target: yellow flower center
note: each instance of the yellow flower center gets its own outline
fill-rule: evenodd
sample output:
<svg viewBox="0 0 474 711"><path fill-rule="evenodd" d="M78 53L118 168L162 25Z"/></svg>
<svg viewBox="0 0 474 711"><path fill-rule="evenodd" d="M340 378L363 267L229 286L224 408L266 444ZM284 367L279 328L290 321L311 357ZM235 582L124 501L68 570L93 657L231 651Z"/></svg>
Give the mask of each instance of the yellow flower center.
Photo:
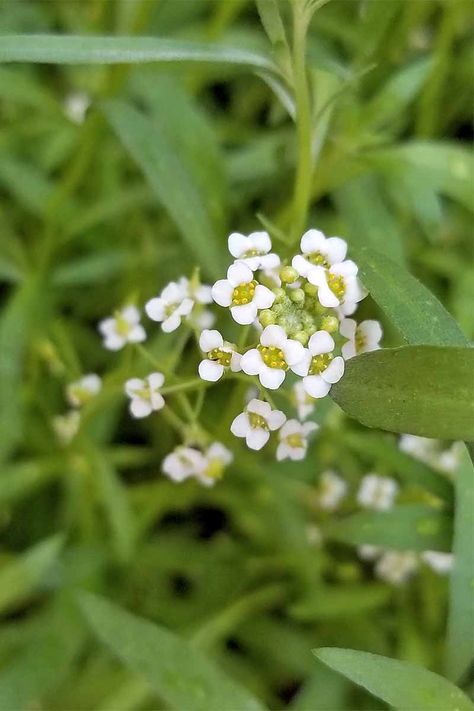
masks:
<svg viewBox="0 0 474 711"><path fill-rule="evenodd" d="M313 357L310 366L309 371L309 375L318 375L325 370L326 370L333 357L331 353L325 353Z"/></svg>
<svg viewBox="0 0 474 711"><path fill-rule="evenodd" d="M233 353L222 350L218 348L216 348L209 352L208 353L208 358L213 361L217 361L221 365L225 367L230 367L232 354Z"/></svg>
<svg viewBox="0 0 474 711"><path fill-rule="evenodd" d="M363 333L358 329L356 329L355 336L355 348L357 353L358 353L365 349L366 345L366 339Z"/></svg>
<svg viewBox="0 0 474 711"><path fill-rule="evenodd" d="M262 416L252 412L247 412L250 424L253 429L261 429L268 430L267 420Z"/></svg>
<svg viewBox="0 0 474 711"><path fill-rule="evenodd" d="M315 252L305 255L305 258L313 264L317 266L322 266L326 268L330 266L325 256L319 252Z"/></svg>
<svg viewBox="0 0 474 711"><path fill-rule="evenodd" d="M258 285L258 281L252 280L254 281L239 284L238 286L234 288L232 296L232 306L244 305L249 303L253 300L256 286Z"/></svg>
<svg viewBox="0 0 474 711"><path fill-rule="evenodd" d="M261 256L261 252L254 248L252 248L245 253L244 257L247 258L258 256Z"/></svg>
<svg viewBox="0 0 474 711"><path fill-rule="evenodd" d="M282 350L276 347L268 347L260 345L257 348L265 364L266 365L271 368L287 370L288 366L285 360L284 355Z"/></svg>
<svg viewBox="0 0 474 711"><path fill-rule="evenodd" d="M328 276L328 285L331 290L340 301L343 297L346 289L344 279L342 276L329 273Z"/></svg>
<svg viewBox="0 0 474 711"><path fill-rule="evenodd" d="M299 433L294 433L290 435L286 438L286 439L288 446L292 448L300 448L304 446L302 435Z"/></svg>
<svg viewBox="0 0 474 711"><path fill-rule="evenodd" d="M225 467L221 459L216 458L210 460L208 465L204 473L206 476L215 480L221 479L224 471Z"/></svg>
<svg viewBox="0 0 474 711"><path fill-rule="evenodd" d="M115 313L116 326L116 330L118 334L124 337L127 337L131 330L131 326L127 319L124 318L120 311Z"/></svg>

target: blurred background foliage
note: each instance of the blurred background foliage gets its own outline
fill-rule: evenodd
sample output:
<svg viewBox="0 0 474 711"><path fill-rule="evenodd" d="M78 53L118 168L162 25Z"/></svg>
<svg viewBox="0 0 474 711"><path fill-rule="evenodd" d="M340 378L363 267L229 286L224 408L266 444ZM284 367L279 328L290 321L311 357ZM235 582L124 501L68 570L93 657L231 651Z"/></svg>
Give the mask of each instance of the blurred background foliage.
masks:
<svg viewBox="0 0 474 711"><path fill-rule="evenodd" d="M192 481L178 487L162 477L159 464L177 440L160 416L138 423L129 418L121 390L124 379L148 368L129 350L114 356L103 349L96 328L99 320L130 299L141 306L171 279L191 272L197 263L205 280L219 278L226 262L226 236L231 231L253 231L263 221L287 230L296 159L295 129L284 107L263 79L239 67L217 64L88 66L0 65L0 462L0 708L5 709L154 709L161 703L142 679L119 664L92 636L74 601L78 589L94 590L196 642L219 666L274 709L376 709L384 706L315 661L309 650L317 646L351 647L408 660L443 672L448 581L426 569L400 590L374 581L370 567L357 561L351 542L360 543L345 515L354 510L353 497L336 517L318 512L314 497L320 472L331 467L346 479L352 491L367 470L400 478L404 502L434 503L432 526L396 525L395 548L449 547L453 485L440 474L398 452L394 436L369 432L346 419L330 401L316 411L322 428L304 464L275 464L270 454L252 455L232 441L236 460L223 481L208 491ZM351 246L371 245L403 264L439 297L470 339L474 334L472 238L473 164L470 150L473 70L472 3L462 0L332 0L315 14L309 32L308 61L317 99L317 134L310 225L347 238ZM157 36L217 43L267 53L271 50L253 3L243 0L81 0L4 0L0 6L0 32ZM80 434L66 448L57 441L51 422L65 410L64 385L87 371L104 375L104 391L86 407ZM230 443L228 428L239 407L242 389L227 384L208 392L202 417L216 439ZM183 333L165 336L147 322L151 350L179 373L194 374L198 357ZM83 122L67 110L68 99L79 93L91 99ZM398 334L385 322L385 345L398 345ZM363 316L381 317L371 300L361 308ZM322 545L311 533L315 521L324 533Z"/></svg>

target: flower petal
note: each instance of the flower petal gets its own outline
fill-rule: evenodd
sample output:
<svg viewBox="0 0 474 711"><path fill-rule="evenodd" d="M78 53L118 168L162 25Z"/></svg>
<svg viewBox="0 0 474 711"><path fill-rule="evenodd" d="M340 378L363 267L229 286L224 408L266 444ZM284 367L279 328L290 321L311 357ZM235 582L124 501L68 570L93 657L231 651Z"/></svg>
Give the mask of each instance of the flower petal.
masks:
<svg viewBox="0 0 474 711"><path fill-rule="evenodd" d="M340 300L336 296L329 287L326 282L318 287L318 299L322 306L329 308L335 308L340 304Z"/></svg>
<svg viewBox="0 0 474 711"><path fill-rule="evenodd" d="M241 363L241 358L242 358L241 354L234 351L231 356L231 362L230 367L232 372L238 372L242 370Z"/></svg>
<svg viewBox="0 0 474 711"><path fill-rule="evenodd" d="M225 279L217 280L212 287L212 297L217 304L223 307L229 307L232 302L232 296L234 287L229 280Z"/></svg>
<svg viewBox="0 0 474 711"><path fill-rule="evenodd" d="M310 367L312 358L311 354L309 350L305 348L304 351L303 358L299 361L291 366L291 370L296 374L302 377L307 375Z"/></svg>
<svg viewBox="0 0 474 711"><path fill-rule="evenodd" d="M340 356L336 356L320 376L327 382L333 384L339 381L342 377L344 372L345 366L344 359Z"/></svg>
<svg viewBox="0 0 474 711"><path fill-rule="evenodd" d="M199 364L198 368L199 376L204 380L211 382L215 382L221 378L224 372L224 366L215 361L204 359Z"/></svg>
<svg viewBox="0 0 474 711"><path fill-rule="evenodd" d="M242 261L237 261L229 267L227 274L228 280L234 288L242 284L251 282L253 279L253 273L249 266Z"/></svg>
<svg viewBox="0 0 474 711"><path fill-rule="evenodd" d="M152 409L153 411L157 411L163 408L165 404L165 401L161 393L155 391L151 393L151 397L150 398Z"/></svg>
<svg viewBox="0 0 474 711"><path fill-rule="evenodd" d="M269 389L274 390L280 387L284 380L286 375L285 371L281 369L271 368L263 364L263 368L259 371L259 378L262 386Z"/></svg>
<svg viewBox="0 0 474 711"><path fill-rule="evenodd" d="M259 284L256 287L253 302L258 309L265 309L270 308L273 304L276 298L274 293L269 289L263 285Z"/></svg>
<svg viewBox="0 0 474 711"><path fill-rule="evenodd" d="M340 323L339 331L341 335L348 339L354 339L356 331L357 324L355 320L353 319L344 318Z"/></svg>
<svg viewBox="0 0 474 711"><path fill-rule="evenodd" d="M129 333L127 339L130 343L137 343L142 342L146 340L146 333L143 327L139 324L136 324Z"/></svg>
<svg viewBox="0 0 474 711"><path fill-rule="evenodd" d="M186 298L177 306L176 311L177 315L185 316L190 314L193 308L194 304L194 300L190 298Z"/></svg>
<svg viewBox="0 0 474 711"><path fill-rule="evenodd" d="M199 347L203 352L208 353L213 350L217 348L222 348L224 342L222 336L219 331L215 330L204 329L201 334L199 341Z"/></svg>
<svg viewBox="0 0 474 711"><path fill-rule="evenodd" d="M273 253L263 255L259 258L260 262L260 268L264 270L270 270L277 269L280 265L280 258L277 254Z"/></svg>
<svg viewBox="0 0 474 711"><path fill-rule="evenodd" d="M248 416L246 413L239 413L233 421L230 428L231 431L234 436L242 438L245 437L250 429L250 424Z"/></svg>
<svg viewBox="0 0 474 711"><path fill-rule="evenodd" d="M141 398L135 398L131 400L130 407L130 411L132 415L136 418L142 418L150 415L152 411L152 407L150 402Z"/></svg>
<svg viewBox="0 0 474 711"><path fill-rule="evenodd" d="M263 448L264 445L268 442L269 436L269 432L263 429L259 428L254 428L249 430L246 436L246 443L249 448L257 451Z"/></svg>
<svg viewBox="0 0 474 711"><path fill-rule="evenodd" d="M276 457L277 461L282 461L290 457L290 447L284 442L280 442L277 448L276 455Z"/></svg>
<svg viewBox="0 0 474 711"><path fill-rule="evenodd" d="M166 302L160 297L155 297L148 301L145 305L145 310L149 318L155 321L160 322L165 318L166 314Z"/></svg>
<svg viewBox="0 0 474 711"><path fill-rule="evenodd" d="M267 419L271 412L271 407L269 403L255 398L248 403L247 408L248 411L259 415Z"/></svg>
<svg viewBox="0 0 474 711"><path fill-rule="evenodd" d="M264 363L261 357L260 352L256 349L252 349L243 354L240 362L241 368L246 374L251 375L258 375L264 366Z"/></svg>
<svg viewBox="0 0 474 711"><path fill-rule="evenodd" d="M349 360L357 355L355 345L355 341L352 340L347 342L343 345L341 349L342 355L345 360Z"/></svg>
<svg viewBox="0 0 474 711"><path fill-rule="evenodd" d="M201 284L194 293L194 297L196 301L202 304L206 305L212 303L212 289L210 285L205 284Z"/></svg>
<svg viewBox="0 0 474 711"><path fill-rule="evenodd" d="M131 378L125 382L124 386L124 390L127 395L132 398L135 397L137 391L143 390L146 386L145 381L139 378Z"/></svg>
<svg viewBox="0 0 474 711"><path fill-rule="evenodd" d="M316 252L326 253L325 247L326 239L324 233L315 229L311 229L304 233L301 239L300 246L302 252L306 254Z"/></svg>
<svg viewBox="0 0 474 711"><path fill-rule="evenodd" d="M251 247L250 241L248 237L240 233L235 233L230 234L228 238L228 248L230 253L233 257L238 258L244 255Z"/></svg>
<svg viewBox="0 0 474 711"><path fill-rule="evenodd" d="M321 330L314 333L311 337L308 344L308 348L310 352L313 356L332 352L335 348L335 344L334 340L330 334L327 331Z"/></svg>
<svg viewBox="0 0 474 711"><path fill-rule="evenodd" d="M307 393L315 398L321 398L326 396L329 392L331 385L324 380L320 375L313 375L309 376L306 376L303 381L303 384Z"/></svg>
<svg viewBox="0 0 474 711"><path fill-rule="evenodd" d="M147 376L148 383L151 389L157 389L161 387L164 383L165 379L164 375L160 372L154 372Z"/></svg>
<svg viewBox="0 0 474 711"><path fill-rule="evenodd" d="M343 262L346 256L347 250L347 243L342 239L338 237L331 237L326 240L325 248L325 252L327 256L329 264L334 265Z"/></svg>
<svg viewBox="0 0 474 711"><path fill-rule="evenodd" d="M231 307L231 313L234 320L241 325L248 325L252 324L256 317L257 313L257 307L254 301L247 304L235 306Z"/></svg>
<svg viewBox="0 0 474 711"><path fill-rule="evenodd" d="M175 330L180 326L181 322L181 318L175 310L167 319L162 322L162 329L164 333L169 333Z"/></svg>
<svg viewBox="0 0 474 711"><path fill-rule="evenodd" d="M371 350L375 349L379 347L379 343L382 337L383 333L381 325L378 321L374 320L364 320L359 326L360 331L364 335L368 347L367 350Z"/></svg>
<svg viewBox="0 0 474 711"><path fill-rule="evenodd" d="M271 241L269 234L265 231L259 231L257 232L250 233L248 237L252 247L262 254L265 254L271 251L272 246Z"/></svg>
<svg viewBox="0 0 474 711"><path fill-rule="evenodd" d="M261 345L266 346L272 346L276 347L281 348L285 345L287 341L287 337L286 333L282 327L277 325L270 325L265 328L262 333L260 337L260 341Z"/></svg>
<svg viewBox="0 0 474 711"><path fill-rule="evenodd" d="M266 419L267 421L268 428L272 431L278 430L281 426L282 427L286 420L286 415L282 411L278 410L272 410Z"/></svg>
<svg viewBox="0 0 474 711"><path fill-rule="evenodd" d="M290 367L298 363L304 359L305 355L305 349L303 345L299 342L295 340L291 339L287 339L286 343L282 347L283 352L287 363Z"/></svg>
<svg viewBox="0 0 474 711"><path fill-rule="evenodd" d="M295 255L292 260L292 266L298 273L301 277L306 277L309 271L315 267L310 262L301 255Z"/></svg>
<svg viewBox="0 0 474 711"><path fill-rule="evenodd" d="M121 349L125 345L126 341L123 337L115 333L114 333L107 336L104 341L104 347L112 351L117 351Z"/></svg>
<svg viewBox="0 0 474 711"><path fill-rule="evenodd" d="M122 309L121 315L130 325L134 325L139 323L140 319L140 312L135 306L129 305Z"/></svg>

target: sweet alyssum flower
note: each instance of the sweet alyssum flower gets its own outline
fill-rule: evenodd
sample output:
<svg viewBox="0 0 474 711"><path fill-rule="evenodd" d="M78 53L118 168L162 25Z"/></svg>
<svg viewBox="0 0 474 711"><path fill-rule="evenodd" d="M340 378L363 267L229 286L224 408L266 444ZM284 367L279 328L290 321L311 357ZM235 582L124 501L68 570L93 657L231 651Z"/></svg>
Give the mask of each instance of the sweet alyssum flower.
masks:
<svg viewBox="0 0 474 711"><path fill-rule="evenodd" d="M437 573L442 574L448 574L452 569L454 561L454 557L452 553L447 553L436 551L426 551L421 554L422 560Z"/></svg>
<svg viewBox="0 0 474 711"><path fill-rule="evenodd" d="M218 442L213 442L203 454L203 461L201 466L196 469L196 477L200 482L206 486L212 486L222 478L225 469L233 460L233 454L222 444Z"/></svg>
<svg viewBox="0 0 474 711"><path fill-rule="evenodd" d="M308 422L302 423L297 420L293 419L286 422L279 431L279 443L276 455L277 460L291 459L296 461L304 459L306 455L308 446L308 436L319 428L317 424L312 422Z"/></svg>
<svg viewBox="0 0 474 711"><path fill-rule="evenodd" d="M228 245L229 251L235 259L243 262L253 271L260 270L269 270L277 268L280 264L280 259L277 254L271 252L272 246L269 234L264 231L259 232L253 232L248 235L244 235L240 233L232 233L228 239Z"/></svg>
<svg viewBox="0 0 474 711"><path fill-rule="evenodd" d="M418 559L415 553L410 551L386 551L380 557L375 567L375 572L378 577L387 582L397 586L401 585L409 579L418 568Z"/></svg>
<svg viewBox="0 0 474 711"><path fill-rule="evenodd" d="M276 431L283 425L286 420L284 413L278 410L272 410L271 405L267 402L257 399L253 399L248 404L243 412L238 415L233 421L231 427L231 432L237 437L246 439L246 443L249 448L255 450L259 450L268 442L271 431Z"/></svg>
<svg viewBox="0 0 474 711"><path fill-rule="evenodd" d="M135 306L129 305L115 312L114 316L106 319L100 322L98 327L100 332L104 338L104 347L110 350L115 351L119 350L124 347L127 343L138 343L143 342L146 338L146 333L140 322L140 312Z"/></svg>
<svg viewBox="0 0 474 711"><path fill-rule="evenodd" d="M307 278L309 282L318 288L318 299L322 306L326 307L333 308L343 305L352 305L357 303L365 297L367 293L363 288L357 277L358 269L357 265L351 260L347 260L343 262L335 264L326 269L320 266L313 267L307 274Z"/></svg>
<svg viewBox="0 0 474 711"><path fill-rule="evenodd" d="M345 318L341 321L339 331L348 340L342 347L341 351L345 361L359 354L376 350L380 348L380 341L382 337L382 329L380 323L375 320L365 320L358 324L354 319Z"/></svg>
<svg viewBox="0 0 474 711"><path fill-rule="evenodd" d="M302 277L307 277L310 270L317 266L328 268L333 265L344 261L347 251L347 243L342 239L338 237L332 237L328 238L320 231L315 229L311 229L303 234L300 243L301 255L296 255L292 260L292 265Z"/></svg>
<svg viewBox="0 0 474 711"><path fill-rule="evenodd" d="M203 456L201 451L192 447L180 445L172 452L166 456L162 463L162 470L171 480L179 483L190 477L195 476L199 470L203 467Z"/></svg>
<svg viewBox="0 0 474 711"><path fill-rule="evenodd" d="M242 325L250 325L255 319L259 310L269 308L275 300L275 294L269 289L255 280L253 272L244 262L238 261L229 267L227 274L227 279L218 280L212 287L212 295L215 302L221 306L230 308L232 316L236 322Z"/></svg>
<svg viewBox="0 0 474 711"><path fill-rule="evenodd" d="M184 278L178 282L170 282L162 291L159 297L153 298L146 303L145 310L150 319L161 323L162 330L166 333L172 332L180 326L182 318L188 316L192 311L194 304L193 299L188 296L188 280Z"/></svg>
<svg viewBox="0 0 474 711"><path fill-rule="evenodd" d="M292 392L292 398L300 420L305 420L314 411L316 402L306 391L302 381L298 381L293 387Z"/></svg>
<svg viewBox="0 0 474 711"><path fill-rule="evenodd" d="M321 474L318 490L318 503L321 508L328 511L332 511L336 510L340 503L347 493L347 483L333 471L326 471Z"/></svg>
<svg viewBox="0 0 474 711"><path fill-rule="evenodd" d="M241 356L237 351L235 346L225 341L219 331L215 330L205 330L200 334L199 346L202 351L207 354L207 358L203 359L200 363L198 369L200 377L204 380L214 382L220 379L227 369L237 373L241 368Z"/></svg>
<svg viewBox="0 0 474 711"><path fill-rule="evenodd" d="M165 403L164 399L159 390L162 386L165 379L163 374L159 372L150 373L145 379L133 378L126 381L124 388L126 393L130 399L130 411L133 416L137 418L142 418L151 414L151 412L160 410L164 407Z"/></svg>
<svg viewBox="0 0 474 711"><path fill-rule="evenodd" d="M259 376L259 380L264 387L271 389L278 389L284 380L288 369L292 368L304 358L305 350L301 343L288 338L283 328L276 325L270 325L265 328L260 337L260 343L256 348L248 350L241 358L241 368L246 374Z"/></svg>
<svg viewBox="0 0 474 711"><path fill-rule="evenodd" d="M399 488L395 480L388 477L382 477L376 474L367 474L362 480L357 495L358 502L364 507L382 511L388 510L392 507Z"/></svg>
<svg viewBox="0 0 474 711"><path fill-rule="evenodd" d="M313 334L310 339L303 359L292 367L294 372L303 377L303 385L306 392L314 398L321 398L328 394L332 385L340 380L344 372L344 359L340 356L333 357L335 346L334 338L326 331L322 330Z"/></svg>
<svg viewBox="0 0 474 711"><path fill-rule="evenodd" d="M80 379L69 384L66 389L66 396L70 404L74 407L79 407L87 403L92 398L99 393L102 387L102 379L96 374L91 373L80 378Z"/></svg>

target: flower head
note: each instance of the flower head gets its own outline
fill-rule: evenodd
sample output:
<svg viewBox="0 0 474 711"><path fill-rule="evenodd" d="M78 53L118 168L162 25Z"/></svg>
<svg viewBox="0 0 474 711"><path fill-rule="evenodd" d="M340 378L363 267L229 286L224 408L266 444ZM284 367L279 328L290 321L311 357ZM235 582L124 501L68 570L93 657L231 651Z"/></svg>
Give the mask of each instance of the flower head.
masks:
<svg viewBox="0 0 474 711"><path fill-rule="evenodd" d="M165 379L163 374L158 372L150 373L145 379L133 378L128 380L125 384L125 391L130 399L130 411L133 416L137 418L142 418L151 414L151 412L163 409L165 402L159 390L163 384Z"/></svg>
<svg viewBox="0 0 474 711"><path fill-rule="evenodd" d="M320 508L328 511L332 511L336 510L340 503L347 493L347 483L333 471L326 471L321 474L319 486L318 501Z"/></svg>
<svg viewBox="0 0 474 711"><path fill-rule="evenodd" d="M271 290L256 281L250 267L240 260L229 267L227 274L227 279L218 280L212 287L212 295L215 302L224 307L230 307L231 313L235 321L242 325L251 324L255 319L259 309L268 309L273 303L276 297Z"/></svg>
<svg viewBox="0 0 474 711"><path fill-rule="evenodd" d="M73 122L77 124L81 124L85 121L86 114L91 104L91 98L87 93L80 91L74 91L67 95L64 101L64 110L67 117Z"/></svg>
<svg viewBox="0 0 474 711"><path fill-rule="evenodd" d="M364 507L382 511L390 509L393 505L396 496L398 492L398 485L395 480L387 477L382 477L375 474L367 474L362 480L357 495L358 502Z"/></svg>
<svg viewBox="0 0 474 711"><path fill-rule="evenodd" d="M162 330L166 333L172 332L180 326L182 318L189 315L193 309L194 303L193 299L188 296L189 284L188 280L183 277L179 282L170 282L162 291L159 297L153 298L146 303L145 310L150 319L161 323Z"/></svg>
<svg viewBox="0 0 474 711"><path fill-rule="evenodd" d="M335 342L331 335L325 331L317 331L310 338L303 360L293 367L294 372L303 377L303 385L306 392L311 396L315 398L320 398L326 396L329 392L332 385L340 380L344 372L344 359L340 356L333 357L332 353L335 348Z"/></svg>
<svg viewBox="0 0 474 711"><path fill-rule="evenodd" d="M327 308L333 308L343 305L351 305L357 303L363 299L367 294L357 277L358 269L357 265L351 260L347 260L340 263L335 264L326 269L321 266L316 266L309 270L307 278L310 283L318 287L318 298L321 305Z"/></svg>
<svg viewBox="0 0 474 711"><path fill-rule="evenodd" d="M236 350L235 346L225 341L219 331L215 330L204 330L201 334L199 341L199 345L202 351L207 354L207 358L201 361L199 365L199 375L204 380L214 382L220 379L225 371L229 369L235 372L240 371L241 356Z"/></svg>
<svg viewBox="0 0 474 711"><path fill-rule="evenodd" d="M233 455L225 446L218 442L213 442L204 453L202 467L196 472L196 476L199 481L206 486L213 486L216 482L222 478L224 470L233 460Z"/></svg>
<svg viewBox="0 0 474 711"><path fill-rule="evenodd" d="M442 574L448 574L452 569L454 561L454 557L452 553L447 553L436 551L426 551L421 554L422 560L437 573Z"/></svg>
<svg viewBox="0 0 474 711"><path fill-rule="evenodd" d="M349 340L342 346L342 356L347 360L359 354L376 350L380 348L380 341L382 337L382 329L380 323L375 320L365 320L358 324L352 319L345 318L341 321L340 328L340 333Z"/></svg>
<svg viewBox="0 0 474 711"><path fill-rule="evenodd" d="M248 351L242 356L241 365L243 371L250 375L258 375L262 385L270 389L276 389L282 384L288 370L300 362L305 357L305 350L300 342L288 338L283 328L277 325L269 325L263 331L260 338L260 343L257 347Z"/></svg>
<svg viewBox="0 0 474 711"><path fill-rule="evenodd" d="M101 378L96 374L87 374L78 380L68 384L66 391L66 396L70 404L74 407L79 407L85 404L101 390L102 384Z"/></svg>
<svg viewBox="0 0 474 711"><path fill-rule="evenodd" d="M292 396L297 412L299 420L304 420L314 411L316 402L306 391L302 381L298 381L293 387Z"/></svg>
<svg viewBox="0 0 474 711"><path fill-rule="evenodd" d="M387 551L382 554L377 563L375 568L375 572L378 577L387 582L397 586L401 585L408 580L418 567L418 560L416 554L410 551Z"/></svg>
<svg viewBox="0 0 474 711"><path fill-rule="evenodd" d="M249 402L244 411L237 416L233 421L231 427L231 431L235 436L246 439L246 443L249 448L255 450L259 450L267 443L270 436L270 432L277 430L283 425L286 420L284 413L278 410L272 410L270 404L258 399L254 399Z"/></svg>
<svg viewBox="0 0 474 711"><path fill-rule="evenodd" d="M140 323L140 312L135 306L129 305L116 312L113 317L108 318L100 322L98 327L100 332L104 338L104 347L113 351L117 351L124 347L127 342L132 343L136 343L143 342L146 338L146 334L144 329Z"/></svg>
<svg viewBox="0 0 474 711"><path fill-rule="evenodd" d="M205 460L201 451L192 447L180 445L172 452L166 456L162 463L162 472L175 482L181 482L190 477L195 476L205 468Z"/></svg>
<svg viewBox="0 0 474 711"><path fill-rule="evenodd" d="M239 233L232 233L228 239L228 245L229 251L235 259L243 262L253 271L261 269L268 270L277 268L280 264L280 259L277 254L271 253L272 244L268 232L262 231L252 233L247 236Z"/></svg>
<svg viewBox="0 0 474 711"><path fill-rule="evenodd" d="M293 419L287 421L280 430L278 434L280 442L278 446L276 455L278 462L285 459L302 460L306 456L308 445L308 437L310 433L319 429L318 424L311 422L302 423L297 420Z"/></svg>
<svg viewBox="0 0 474 711"><path fill-rule="evenodd" d="M333 237L327 238L321 231L314 229L309 229L301 238L300 246L302 254L294 257L292 261L292 265L302 277L307 277L310 270L317 266L328 268L333 265L344 261L347 251L347 243L342 239L338 237Z"/></svg>

